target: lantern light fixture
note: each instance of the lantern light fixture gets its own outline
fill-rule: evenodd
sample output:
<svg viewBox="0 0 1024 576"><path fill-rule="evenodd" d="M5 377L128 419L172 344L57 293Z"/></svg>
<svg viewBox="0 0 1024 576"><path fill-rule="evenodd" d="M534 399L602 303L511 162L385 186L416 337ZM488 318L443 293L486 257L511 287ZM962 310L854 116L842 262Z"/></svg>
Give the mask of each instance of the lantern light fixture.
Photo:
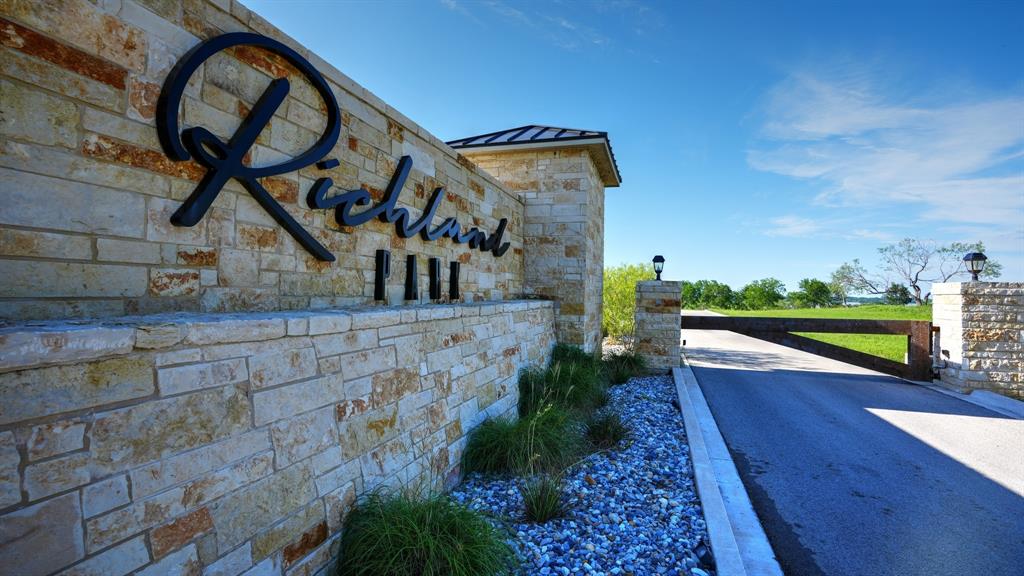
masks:
<svg viewBox="0 0 1024 576"><path fill-rule="evenodd" d="M656 275L656 280L659 281L661 280L661 274L664 268L665 258L660 255L656 255L653 259L653 264Z"/></svg>
<svg viewBox="0 0 1024 576"><path fill-rule="evenodd" d="M967 254L963 258L963 260L966 264L967 270L972 274L972 281L979 281L979 275L984 269L987 258L982 252L972 252Z"/></svg>

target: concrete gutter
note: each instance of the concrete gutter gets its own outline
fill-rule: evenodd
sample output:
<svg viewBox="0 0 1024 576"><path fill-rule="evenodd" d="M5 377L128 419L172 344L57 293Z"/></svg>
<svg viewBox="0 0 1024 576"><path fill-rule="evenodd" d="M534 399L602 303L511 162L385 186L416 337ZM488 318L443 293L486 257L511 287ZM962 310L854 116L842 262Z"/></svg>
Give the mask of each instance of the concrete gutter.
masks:
<svg viewBox="0 0 1024 576"><path fill-rule="evenodd" d="M688 440L697 489L700 497L709 535L710 543L716 564L716 573L720 576L784 576L761 524L757 517L726 445L693 372L683 357L683 366L672 370Z"/></svg>

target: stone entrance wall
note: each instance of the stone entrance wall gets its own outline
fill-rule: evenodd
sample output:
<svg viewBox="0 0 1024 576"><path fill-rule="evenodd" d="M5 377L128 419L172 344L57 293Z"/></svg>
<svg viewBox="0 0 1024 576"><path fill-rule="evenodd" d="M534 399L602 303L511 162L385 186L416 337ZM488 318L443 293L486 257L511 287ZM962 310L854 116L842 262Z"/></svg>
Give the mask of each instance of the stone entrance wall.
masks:
<svg viewBox="0 0 1024 576"><path fill-rule="evenodd" d="M227 0L162 1L5 0L0 6L0 233L0 320L110 316L178 311L224 311L322 308L365 303L372 299L375 250L391 249L394 264L391 282L400 300L407 253L420 257L419 271L426 275L428 257L462 261L462 293L467 301L518 298L523 292L523 200L409 119L238 3ZM193 162L172 162L160 149L154 119L156 101L168 72L184 53L203 39L236 31L254 31L291 45L323 74L340 104L343 125L337 145L327 156L341 162L327 171L311 167L260 181L293 217L339 258L335 263L319 262L300 247L236 181L231 181L196 227L174 227L169 216L194 189L206 169ZM305 78L281 58L260 49L243 47L216 54L193 77L182 104L182 126L203 126L226 141L273 77L287 77L292 84L289 96L251 150L252 166L272 165L308 149L324 129L326 107ZM366 187L378 200L403 154L413 157L414 166L398 203L419 215L436 186L444 186L447 194L434 221L456 216L462 224L493 232L501 218L507 218L509 250L501 259L445 240L432 242L395 236L394 226L374 220L354 229L337 226L330 211L308 209L304 199L315 178L330 176L337 191Z"/></svg>
<svg viewBox="0 0 1024 576"><path fill-rule="evenodd" d="M962 391L989 390L1024 401L1024 284L999 282L956 282L933 284L933 325L939 327L939 339L944 367L940 369L941 383Z"/></svg>
<svg viewBox="0 0 1024 576"><path fill-rule="evenodd" d="M439 487L456 478L466 433L486 416L513 415L518 397L517 376L521 367L547 363L554 338L552 302L516 302L359 309L346 311L219 315L165 315L72 325L52 322L0 332L0 564L5 574L48 574L73 566L68 574L120 575L145 567L139 574L313 574L336 554L342 520L356 496L381 485Z"/></svg>

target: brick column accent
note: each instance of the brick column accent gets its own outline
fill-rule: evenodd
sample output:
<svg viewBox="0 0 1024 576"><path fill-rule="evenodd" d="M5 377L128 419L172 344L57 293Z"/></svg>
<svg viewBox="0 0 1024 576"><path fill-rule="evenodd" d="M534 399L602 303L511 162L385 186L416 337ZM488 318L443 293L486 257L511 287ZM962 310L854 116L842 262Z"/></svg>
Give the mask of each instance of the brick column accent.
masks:
<svg viewBox="0 0 1024 576"><path fill-rule="evenodd" d="M941 382L945 385L964 392L982 389L990 390L1013 398L1024 399L1024 283L982 282L956 282L933 284L933 325L939 326L939 345L945 365L940 371Z"/></svg>
<svg viewBox="0 0 1024 576"><path fill-rule="evenodd" d="M635 329L636 351L646 359L649 369L653 372L663 372L680 365L680 337L681 283L677 281L643 281L636 284Z"/></svg>

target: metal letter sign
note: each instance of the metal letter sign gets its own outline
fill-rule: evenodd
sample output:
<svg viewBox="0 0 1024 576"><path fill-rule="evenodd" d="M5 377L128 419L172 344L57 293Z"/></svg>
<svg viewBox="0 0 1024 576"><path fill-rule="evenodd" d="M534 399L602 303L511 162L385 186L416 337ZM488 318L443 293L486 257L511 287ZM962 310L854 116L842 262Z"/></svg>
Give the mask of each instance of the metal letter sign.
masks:
<svg viewBox="0 0 1024 576"><path fill-rule="evenodd" d="M205 41L193 48L179 61L165 81L157 107L156 122L160 141L167 155L177 161L195 160L207 168L207 172L190 196L170 218L176 226L194 226L202 219L228 180L237 179L264 209L305 249L320 260L335 261L334 255L308 233L267 191L259 182L260 178L292 172L313 164L324 170L338 165L336 158L322 160L334 147L340 135L340 113L336 98L324 78L307 60L283 43L261 35L250 33L228 33ZM286 77L272 80L229 141L225 143L205 128L195 127L180 130L178 114L184 90L193 73L209 58L220 51L239 45L259 47L282 57L303 74L324 101L327 111L326 128L314 145L307 151L283 163L264 167L245 166L243 159L289 93L290 83ZM508 250L510 244L501 242L508 220L501 219L496 230L490 235L474 227L462 233L460 224L453 218L446 218L435 228L430 225L444 196L444 187L436 187L422 215L413 222L408 210L395 206L412 166L412 158L403 155L382 200L376 205L353 214L353 208L369 206L371 194L364 188L329 197L328 193L333 184L331 178L320 178L313 185L307 197L308 207L316 209L335 208L335 218L340 225L357 226L376 217L383 222L395 224L397 234L404 239L419 234L426 242L446 237L500 257Z"/></svg>

